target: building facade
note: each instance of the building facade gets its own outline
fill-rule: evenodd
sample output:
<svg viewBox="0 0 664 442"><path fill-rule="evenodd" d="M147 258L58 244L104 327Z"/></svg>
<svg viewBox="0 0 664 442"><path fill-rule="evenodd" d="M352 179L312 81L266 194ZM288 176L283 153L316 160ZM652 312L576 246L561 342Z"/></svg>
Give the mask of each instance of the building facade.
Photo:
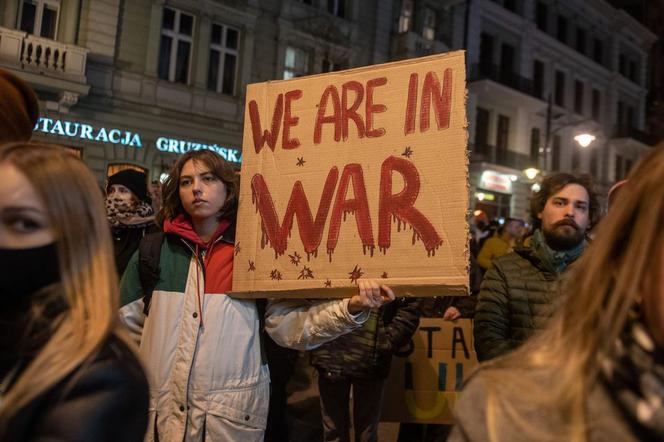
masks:
<svg viewBox="0 0 664 442"><path fill-rule="evenodd" d="M469 144L471 153L471 209L485 211L491 219L510 216L525 218L534 180L526 177L524 169L579 171L592 173L604 188L623 178L638 158L649 148L644 136L648 52L656 37L626 13L601 0L289 0L5 0L0 7L0 65L27 80L37 90L43 112L34 139L64 144L79 153L102 183L107 175L127 167L143 169L154 181L165 173L178 155L190 150L209 149L240 166L246 84L308 75L462 49L467 50ZM583 131L596 137L590 146L582 150L573 138Z"/></svg>
<svg viewBox="0 0 664 442"><path fill-rule="evenodd" d="M485 211L491 218L512 216L527 219L529 195L543 174L557 171L589 173L594 176L601 193L605 194L610 185L625 177L635 162L650 148L644 132L647 93L646 76L649 50L656 37L622 10L616 9L603 0L569 1L529 0L473 0L467 2L467 43L469 140L471 151L471 205ZM588 147L582 147L574 138L583 133L596 137ZM543 172L532 180L523 171L530 168Z"/></svg>
<svg viewBox="0 0 664 442"><path fill-rule="evenodd" d="M183 152L209 148L240 167L245 89L249 83L304 75L375 63L375 3L345 0L230 1L142 0L5 0L0 7L0 66L27 80L39 94L42 117L36 127L34 139L62 144L78 152L102 183L108 175L128 166L146 171L152 180L158 179Z"/></svg>

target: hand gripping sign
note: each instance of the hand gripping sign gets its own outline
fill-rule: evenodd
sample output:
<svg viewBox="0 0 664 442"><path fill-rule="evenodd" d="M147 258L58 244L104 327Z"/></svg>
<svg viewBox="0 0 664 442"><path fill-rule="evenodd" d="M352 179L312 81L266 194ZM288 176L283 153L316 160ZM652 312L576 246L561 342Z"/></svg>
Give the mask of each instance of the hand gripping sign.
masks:
<svg viewBox="0 0 664 442"><path fill-rule="evenodd" d="M465 294L467 285L467 244L468 170L465 106L465 75L463 51L284 81L248 85L245 119L240 199L233 279L234 295L253 297L332 297L348 295L359 278L383 279L400 295Z"/></svg>

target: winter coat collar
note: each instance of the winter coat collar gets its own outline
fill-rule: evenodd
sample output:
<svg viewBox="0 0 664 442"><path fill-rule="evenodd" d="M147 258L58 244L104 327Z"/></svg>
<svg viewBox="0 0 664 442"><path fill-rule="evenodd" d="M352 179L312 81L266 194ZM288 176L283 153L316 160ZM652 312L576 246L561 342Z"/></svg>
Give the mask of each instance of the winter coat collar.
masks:
<svg viewBox="0 0 664 442"><path fill-rule="evenodd" d="M546 243L540 230L538 228L534 233L526 242L528 244L515 249L515 252L532 262L535 266L542 270L555 276L561 273L582 254L587 244L585 240L580 244L574 248L563 252L557 252L551 249Z"/></svg>
<svg viewBox="0 0 664 442"><path fill-rule="evenodd" d="M218 241L220 238L224 241L230 243L234 243L235 229L235 223L226 219L222 219L217 229L208 242L203 241L194 230L190 217L181 214L170 220L165 220L163 228L166 234L174 234L194 244L203 249L207 249L211 245Z"/></svg>

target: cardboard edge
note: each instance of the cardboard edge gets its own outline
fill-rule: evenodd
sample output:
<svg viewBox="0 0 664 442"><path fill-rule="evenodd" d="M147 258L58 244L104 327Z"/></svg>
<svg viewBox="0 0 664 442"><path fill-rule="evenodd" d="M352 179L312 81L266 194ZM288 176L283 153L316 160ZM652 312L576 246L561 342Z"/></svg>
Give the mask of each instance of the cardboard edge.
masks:
<svg viewBox="0 0 664 442"><path fill-rule="evenodd" d="M287 298L292 299L315 299L338 298L347 298L357 294L357 287L333 287L331 288L311 288L287 290L261 291L246 291L242 292L238 291L229 292L228 295L235 298L248 299L266 298L275 299ZM467 287L464 285L389 285L397 297L427 297L440 296L444 293L445 296L463 296L467 295Z"/></svg>

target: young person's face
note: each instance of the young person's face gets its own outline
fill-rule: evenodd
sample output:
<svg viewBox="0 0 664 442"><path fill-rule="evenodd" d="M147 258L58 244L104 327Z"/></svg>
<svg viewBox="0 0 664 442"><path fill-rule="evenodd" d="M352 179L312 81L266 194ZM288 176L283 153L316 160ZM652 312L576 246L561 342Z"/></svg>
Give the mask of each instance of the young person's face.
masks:
<svg viewBox="0 0 664 442"><path fill-rule="evenodd" d="M114 184L110 186L107 196L107 200L115 201L121 203L119 208L132 209L137 203L133 193L130 189L125 186L121 184Z"/></svg>
<svg viewBox="0 0 664 442"><path fill-rule="evenodd" d="M541 220L542 232L548 245L555 250L569 250L582 242L590 223L589 210L589 196L586 188L578 184L568 184L547 199L544 209L537 216Z"/></svg>
<svg viewBox="0 0 664 442"><path fill-rule="evenodd" d="M217 217L226 202L227 196L227 190L225 185L210 169L205 163L193 160L189 160L184 165L180 174L179 187L179 194L184 210L195 220L206 220L212 217Z"/></svg>
<svg viewBox="0 0 664 442"><path fill-rule="evenodd" d="M26 176L10 163L4 161L0 166L0 222L0 248L11 249L21 249L41 247L54 242L54 234L45 205Z"/></svg>

